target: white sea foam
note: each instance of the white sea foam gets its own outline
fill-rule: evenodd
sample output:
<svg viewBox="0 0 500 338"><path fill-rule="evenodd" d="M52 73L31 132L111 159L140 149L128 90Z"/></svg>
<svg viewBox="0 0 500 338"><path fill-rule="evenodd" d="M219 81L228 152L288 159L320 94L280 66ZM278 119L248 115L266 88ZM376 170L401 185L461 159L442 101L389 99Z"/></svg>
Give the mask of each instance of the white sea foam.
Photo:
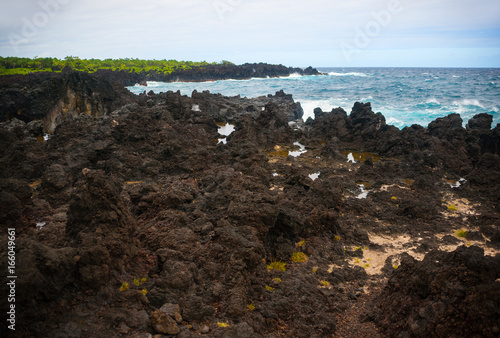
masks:
<svg viewBox="0 0 500 338"><path fill-rule="evenodd" d="M332 72L327 73L331 76L354 76L363 77L367 77L370 75L364 74L366 73L354 72L344 73Z"/></svg>
<svg viewBox="0 0 500 338"><path fill-rule="evenodd" d="M440 103L437 99L433 97L433 98L428 99L426 102L428 104L436 104L440 105Z"/></svg>
<svg viewBox="0 0 500 338"><path fill-rule="evenodd" d="M405 124L404 122L393 117L389 117L386 119L386 123L390 125L393 125L399 128L403 127Z"/></svg>
<svg viewBox="0 0 500 338"><path fill-rule="evenodd" d="M457 101L453 101L452 104L458 106L476 106L484 109L484 106L476 99L462 99L464 100Z"/></svg>
<svg viewBox="0 0 500 338"><path fill-rule="evenodd" d="M147 81L147 87L159 87L165 85L165 82L151 81Z"/></svg>
<svg viewBox="0 0 500 338"><path fill-rule="evenodd" d="M297 73L293 73L289 75L288 78L301 78L302 76L301 74Z"/></svg>

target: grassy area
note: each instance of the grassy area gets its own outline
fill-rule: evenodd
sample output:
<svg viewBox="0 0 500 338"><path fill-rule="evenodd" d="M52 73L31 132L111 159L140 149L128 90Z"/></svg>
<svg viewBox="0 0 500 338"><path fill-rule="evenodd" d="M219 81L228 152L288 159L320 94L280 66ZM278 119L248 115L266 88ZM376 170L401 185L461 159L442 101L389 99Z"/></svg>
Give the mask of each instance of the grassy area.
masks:
<svg viewBox="0 0 500 338"><path fill-rule="evenodd" d="M102 69L117 71L138 72L154 72L158 73L169 74L175 71L192 69L209 65L234 65L228 61L222 61L219 63L209 63L205 61L200 62L169 60L144 60L127 58L121 59L107 59L103 60L97 59L80 59L79 57L69 56L64 59L50 58L38 58L0 57L0 75L27 74L31 72L59 72L66 67L70 67L74 70L92 73Z"/></svg>

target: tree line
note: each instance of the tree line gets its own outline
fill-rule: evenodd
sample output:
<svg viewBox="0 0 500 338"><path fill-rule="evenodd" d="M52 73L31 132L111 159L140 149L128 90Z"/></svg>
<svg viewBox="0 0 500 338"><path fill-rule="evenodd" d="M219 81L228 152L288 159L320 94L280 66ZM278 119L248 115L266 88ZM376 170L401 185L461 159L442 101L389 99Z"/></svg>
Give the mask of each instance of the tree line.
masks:
<svg viewBox="0 0 500 338"><path fill-rule="evenodd" d="M27 74L34 72L60 72L67 67L77 71L93 73L101 69L116 71L135 72L151 72L162 73L166 75L176 71L188 70L211 65L235 65L228 61L215 62L209 63L205 61L198 62L188 61L166 60L146 60L129 58L111 59L81 59L76 56L68 56L63 59L53 58L48 57L44 58L40 57L29 58L11 57L0 57L0 75Z"/></svg>

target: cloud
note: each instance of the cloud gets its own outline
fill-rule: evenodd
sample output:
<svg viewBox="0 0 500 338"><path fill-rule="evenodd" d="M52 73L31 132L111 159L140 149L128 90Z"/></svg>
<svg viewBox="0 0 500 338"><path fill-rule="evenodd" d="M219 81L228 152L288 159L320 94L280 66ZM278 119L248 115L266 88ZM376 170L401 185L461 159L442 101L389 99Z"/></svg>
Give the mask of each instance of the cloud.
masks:
<svg viewBox="0 0 500 338"><path fill-rule="evenodd" d="M339 57L341 44L352 44L357 34L371 28L377 14L386 13L395 5L403 9L396 13L390 13L390 21L372 32L369 43L362 49L368 54L368 50L394 50L409 49L422 51L429 48L491 48L500 46L500 10L496 0L471 1L467 0L422 0L418 1L402 0L329 1L325 0L294 1L290 0L186 0L182 1L154 0L143 2L128 0L19 0L4 8L0 15L0 55L19 55L23 56L50 55L61 57L72 55L101 58L112 57L169 58L215 61L226 59L236 61L248 59L274 62L281 57L295 65L308 64L318 60L346 61ZM34 35L22 41L15 52L8 38L12 33L22 37L25 23L44 10L40 4L51 1L64 1L57 13Z"/></svg>

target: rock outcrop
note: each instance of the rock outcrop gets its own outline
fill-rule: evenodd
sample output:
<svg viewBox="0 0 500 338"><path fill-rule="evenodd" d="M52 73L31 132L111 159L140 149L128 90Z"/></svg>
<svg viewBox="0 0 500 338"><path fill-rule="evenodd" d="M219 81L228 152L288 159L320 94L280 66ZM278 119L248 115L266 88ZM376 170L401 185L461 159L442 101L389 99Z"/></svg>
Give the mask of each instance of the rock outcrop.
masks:
<svg viewBox="0 0 500 338"><path fill-rule="evenodd" d="M211 337L324 337L347 331L360 336L393 335L419 336L470 335L494 336L498 334L498 282L500 239L500 158L499 127L492 129L489 115L475 116L464 129L460 117L454 114L434 121L429 127L413 126L400 130L387 124L382 114L373 112L369 103L355 103L350 115L338 108L330 112L315 111L316 119L301 123L302 111L292 97L282 92L254 99L195 92L189 97L174 92L125 95L122 87L80 74L66 74L54 82L65 89L46 102L34 94L25 107L54 107L70 88L83 102L96 102L95 114L80 113L59 121L49 138L44 138L34 113L25 113L26 121L15 119L0 123L0 221L3 229L15 227L16 237L19 336L141 336L164 334L188 337L202 334ZM360 321L356 310L365 307L364 323L354 330L342 319L352 313L350 322ZM221 142L220 126L230 122L235 130ZM50 88L50 80L26 88ZM0 242L7 248L7 231L1 231ZM0 250L0 261L7 262L7 251ZM10 94L24 91L14 83ZM7 284L2 282L0 293L7 294ZM297 121L297 128L290 127L289 120Z"/></svg>
<svg viewBox="0 0 500 338"><path fill-rule="evenodd" d="M83 114L93 117L98 117L106 115L125 104L133 101L131 94L121 86L114 85L108 80L88 74L79 72L71 72L62 74L52 73L35 73L25 76L16 75L0 77L0 120L4 121L14 118L21 120L27 123L36 120L42 120L45 133L52 133L57 125L63 120Z"/></svg>
<svg viewBox="0 0 500 338"><path fill-rule="evenodd" d="M423 261L419 262L407 255L400 266L392 275L386 287L376 299L374 310L369 314L388 336L415 337L446 336L471 336L494 337L500 333L499 317L500 285L497 280L500 276L500 255L493 257L484 256L484 250L474 246L468 247L462 246L451 253L434 251L426 255Z"/></svg>

